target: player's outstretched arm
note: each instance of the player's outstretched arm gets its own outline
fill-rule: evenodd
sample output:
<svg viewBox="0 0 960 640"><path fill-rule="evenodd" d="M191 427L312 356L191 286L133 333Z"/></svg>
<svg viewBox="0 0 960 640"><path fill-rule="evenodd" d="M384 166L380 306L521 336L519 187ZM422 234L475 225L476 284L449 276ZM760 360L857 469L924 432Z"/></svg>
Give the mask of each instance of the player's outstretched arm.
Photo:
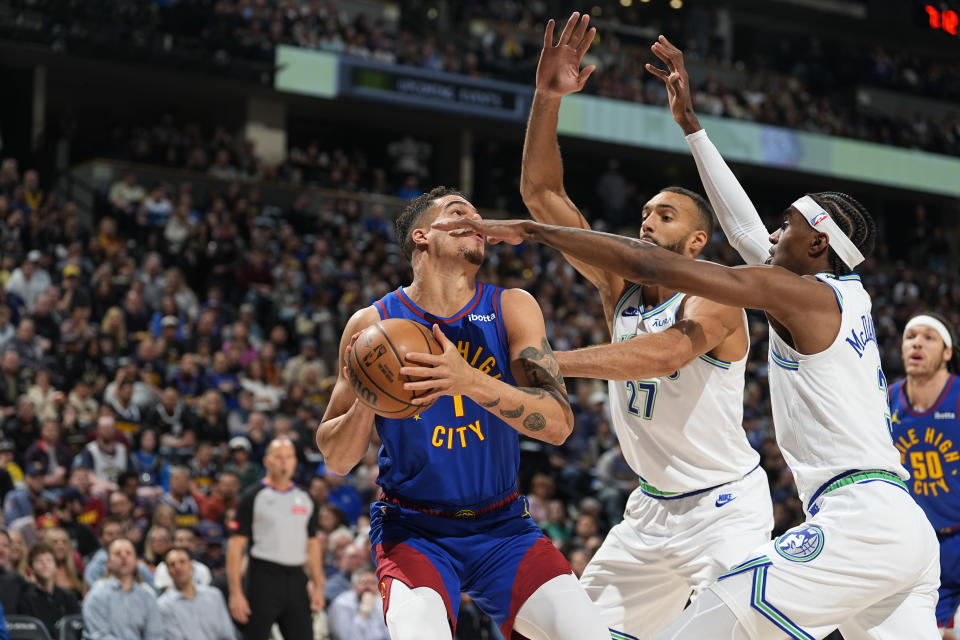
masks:
<svg viewBox="0 0 960 640"><path fill-rule="evenodd" d="M340 370L329 403L316 433L316 443L324 458L325 466L335 473L345 475L362 459L367 449L373 431L375 412L359 401L353 390L350 377L345 364L358 334L380 320L379 315L373 306L357 311L347 323L341 339L339 364Z"/></svg>
<svg viewBox="0 0 960 640"><path fill-rule="evenodd" d="M519 244L525 241L535 241L614 273L630 282L653 283L730 306L764 310L790 329L792 319L801 317L809 321L819 320L813 315L824 311L835 312L837 308L832 289L813 277L802 277L781 267L769 266L726 267L714 263L688 258L640 240L596 231L547 225L527 220L478 220L462 218L455 220L433 223L431 227L458 235L482 234L491 243Z"/></svg>
<svg viewBox="0 0 960 640"><path fill-rule="evenodd" d="M520 189L523 200L535 220L546 223L590 229L590 225L569 197L564 188L562 159L556 135L560 104L563 96L580 91L595 68L591 66L581 69L581 63L596 33L596 29L588 27L590 15L574 12L570 17L558 41L554 43L554 21L550 20L547 25L536 77L536 86L524 142ZM609 321L615 299L623 288L622 279L567 256L568 262L600 290Z"/></svg>
<svg viewBox="0 0 960 640"><path fill-rule="evenodd" d="M701 126L694 110L689 79L683 60L683 53L662 35L651 47L652 52L666 64L666 71L647 63L646 69L665 83L672 115L685 134L708 198L730 243L748 264L761 264L766 260L770 245L769 236L754 205Z"/></svg>
<svg viewBox="0 0 960 640"><path fill-rule="evenodd" d="M701 297L690 297L685 302L684 317L667 330L651 334L645 334L622 342L589 347L569 352L556 352L561 372L566 377L579 377L612 380L632 380L656 378L671 375L698 357L712 352L726 341L743 328L743 309L723 305ZM746 351L748 341L745 332L740 343L724 348L733 353L728 356L731 360L742 358Z"/></svg>
<svg viewBox="0 0 960 640"><path fill-rule="evenodd" d="M490 376L469 365L460 355L455 345L434 325L434 335L443 347L443 354L407 353L406 360L417 365L400 368L400 373L418 378L416 382L405 383L404 388L410 390L435 390L430 394L412 401L419 404L428 404L441 395L465 395L524 435L553 444L563 443L573 429L573 416L556 359L546 338L542 312L533 297L523 290L513 289L502 292L503 319L510 351L511 369L518 386L511 385Z"/></svg>

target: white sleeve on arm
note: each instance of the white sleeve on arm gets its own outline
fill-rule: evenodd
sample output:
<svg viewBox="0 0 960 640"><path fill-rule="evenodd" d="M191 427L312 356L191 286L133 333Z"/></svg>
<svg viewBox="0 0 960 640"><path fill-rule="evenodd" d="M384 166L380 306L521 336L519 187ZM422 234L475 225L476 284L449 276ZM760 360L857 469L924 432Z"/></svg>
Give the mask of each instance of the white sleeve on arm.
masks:
<svg viewBox="0 0 960 640"><path fill-rule="evenodd" d="M747 264L761 264L768 258L770 246L769 235L754 205L716 148L708 138L705 130L701 129L685 137L694 158L703 184L710 202L714 209L720 224L732 247L737 250Z"/></svg>

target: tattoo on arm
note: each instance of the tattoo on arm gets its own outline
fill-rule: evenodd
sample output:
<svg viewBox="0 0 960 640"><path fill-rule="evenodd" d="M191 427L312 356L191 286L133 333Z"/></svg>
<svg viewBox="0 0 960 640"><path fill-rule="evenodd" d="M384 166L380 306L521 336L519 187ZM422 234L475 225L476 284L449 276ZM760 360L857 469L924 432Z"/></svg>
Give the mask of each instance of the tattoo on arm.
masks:
<svg viewBox="0 0 960 640"><path fill-rule="evenodd" d="M522 414L523 416L524 408L522 404L516 409L512 410L500 409L499 412L501 416L512 419L519 418Z"/></svg>
<svg viewBox="0 0 960 640"><path fill-rule="evenodd" d="M575 251L570 252L571 243L588 242L597 239L598 232L590 230L546 225L536 225L530 235L538 242L554 248L563 252L568 252L575 258L590 262L589 258L582 257ZM658 266L655 261L640 258L636 251L648 251L658 248L654 245L638 240L617 235L601 234L631 253L631 269L613 271L631 280L655 280L658 272ZM591 263L597 266L601 266L596 263ZM628 270L632 273L627 276Z"/></svg>
<svg viewBox="0 0 960 640"><path fill-rule="evenodd" d="M479 402L480 405L485 408L490 409L497 406L500 402L500 397L488 402Z"/></svg>
<svg viewBox="0 0 960 640"><path fill-rule="evenodd" d="M518 359L530 386L521 389L525 392L542 397L543 393L548 393L563 403L567 403L567 395L563 377L560 372L559 365L547 339L543 337L540 348L528 347L520 352Z"/></svg>
<svg viewBox="0 0 960 640"><path fill-rule="evenodd" d="M533 432L539 431L545 428L546 424L544 416L539 413L532 413L524 419L523 424L526 429Z"/></svg>

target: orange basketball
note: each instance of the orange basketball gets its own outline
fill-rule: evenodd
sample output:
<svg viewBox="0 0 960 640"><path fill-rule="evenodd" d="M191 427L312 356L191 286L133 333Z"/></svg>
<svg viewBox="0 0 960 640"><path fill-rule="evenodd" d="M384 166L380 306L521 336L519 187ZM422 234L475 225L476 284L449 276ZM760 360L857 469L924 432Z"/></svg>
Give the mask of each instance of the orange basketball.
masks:
<svg viewBox="0 0 960 640"><path fill-rule="evenodd" d="M381 321L365 329L357 339L347 364L353 383L353 388L360 401L370 407L378 414L384 417L397 419L410 417L427 409L430 405L410 404L415 397L429 395L430 390L410 391L403 388L403 383L417 381L418 378L401 375L399 369L407 364L405 358L408 352L440 354L442 349L429 328L408 319L393 318Z"/></svg>

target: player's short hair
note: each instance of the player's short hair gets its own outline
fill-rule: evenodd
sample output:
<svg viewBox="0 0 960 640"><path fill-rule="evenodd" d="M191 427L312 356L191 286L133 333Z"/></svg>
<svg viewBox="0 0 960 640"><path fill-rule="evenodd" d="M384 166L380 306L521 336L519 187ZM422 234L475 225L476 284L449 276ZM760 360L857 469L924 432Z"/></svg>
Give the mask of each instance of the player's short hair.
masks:
<svg viewBox="0 0 960 640"><path fill-rule="evenodd" d="M870 257L874 251L876 236L876 228L874 220L867 209L850 195L839 192L820 192L807 194L826 210L839 227L851 240L865 258ZM829 254L829 259L832 272L837 276L849 274L852 270L843 261L831 247Z"/></svg>
<svg viewBox="0 0 960 640"><path fill-rule="evenodd" d="M421 195L407 203L395 220L395 226L396 236L407 259L412 260L414 245L412 238L412 232L417 226L421 217L431 206L435 200L450 195L458 195L467 199L460 191L451 187L437 186L430 191Z"/></svg>
<svg viewBox="0 0 960 640"><path fill-rule="evenodd" d="M698 193L683 187L675 186L669 186L661 189L659 193L668 192L683 195L691 199L695 203L698 215L695 225L696 229L702 230L706 233L708 241L713 237L715 215L712 206L708 200Z"/></svg>

